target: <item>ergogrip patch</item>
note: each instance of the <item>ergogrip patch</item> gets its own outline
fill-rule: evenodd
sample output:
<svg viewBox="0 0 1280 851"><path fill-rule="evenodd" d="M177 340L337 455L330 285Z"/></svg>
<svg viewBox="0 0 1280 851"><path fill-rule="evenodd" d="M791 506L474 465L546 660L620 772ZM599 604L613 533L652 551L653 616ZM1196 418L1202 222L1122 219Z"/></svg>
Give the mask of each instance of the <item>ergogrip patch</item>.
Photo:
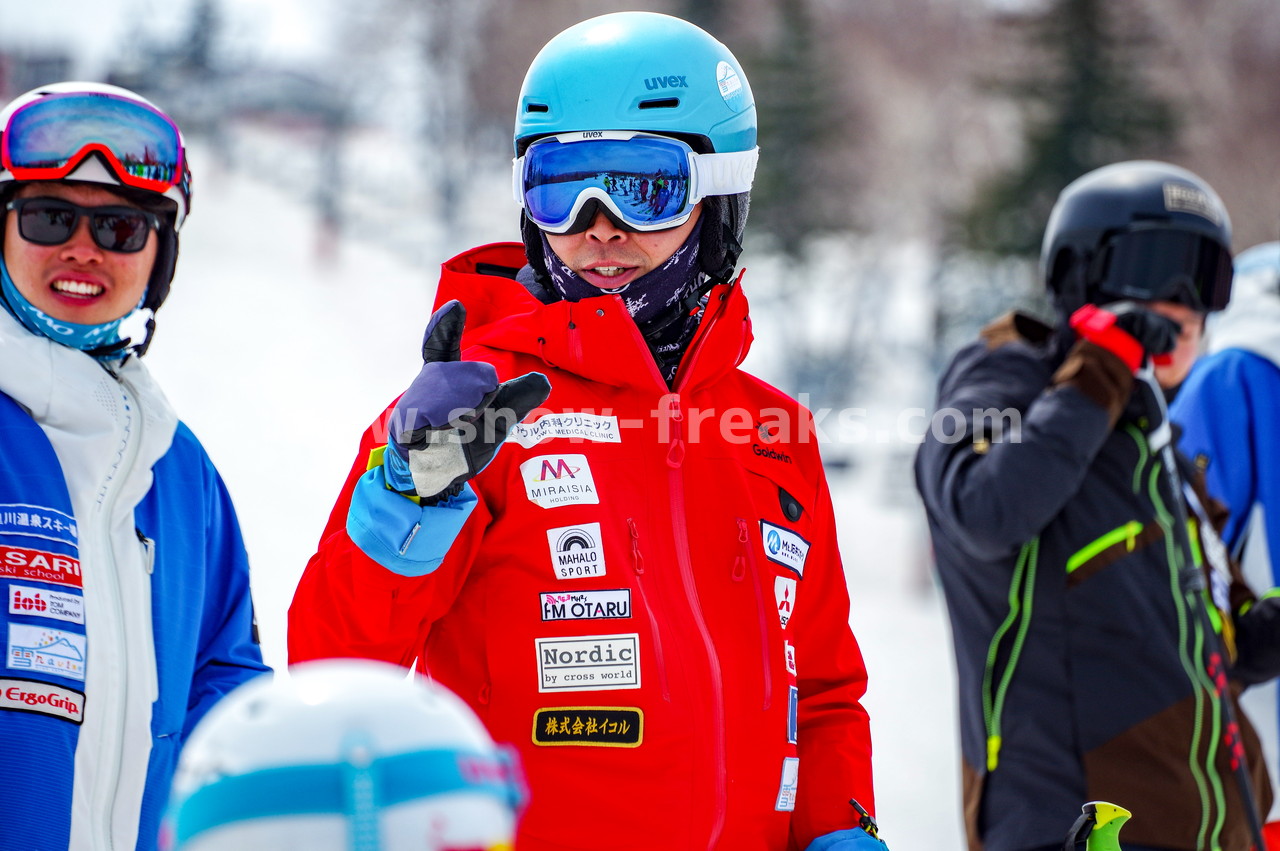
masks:
<svg viewBox="0 0 1280 851"><path fill-rule="evenodd" d="M643 741L643 711L635 707L572 706L544 708L536 711L533 723L532 741L536 746L552 746L638 747Z"/></svg>
<svg viewBox="0 0 1280 851"><path fill-rule="evenodd" d="M0 678L0 710L20 711L57 717L78 724L82 723L85 695L81 692L53 684L18 678Z"/></svg>

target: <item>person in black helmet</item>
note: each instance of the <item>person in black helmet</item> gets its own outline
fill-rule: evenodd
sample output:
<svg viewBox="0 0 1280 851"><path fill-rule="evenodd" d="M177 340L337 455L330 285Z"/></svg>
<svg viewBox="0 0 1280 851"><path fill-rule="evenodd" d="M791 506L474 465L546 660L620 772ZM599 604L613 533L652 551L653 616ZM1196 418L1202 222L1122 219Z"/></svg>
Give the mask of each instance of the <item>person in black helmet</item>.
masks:
<svg viewBox="0 0 1280 851"><path fill-rule="evenodd" d="M247 557L229 495L201 444L179 419L141 359L173 276L179 231L190 206L190 176L181 134L171 119L137 94L117 87L75 82L42 86L0 108L0 590L7 604L0 612L0 633L6 642L0 686L0 847L25 851L153 850L179 750L188 731L223 694L265 670L254 628Z"/></svg>
<svg viewBox="0 0 1280 851"><path fill-rule="evenodd" d="M1019 851L1062 848L1062 829L1089 800L1113 801L1134 813L1121 843L1126 850L1250 849L1272 797L1254 733L1234 701L1241 686L1277 675L1276 600L1256 601L1216 539L1222 516L1196 471L1174 450L1164 403L1193 362L1205 313L1225 307L1231 288L1230 224L1223 203L1205 182L1186 170L1155 161L1117 163L1088 173L1063 189L1049 219L1042 249L1042 271L1057 314L1053 327L1016 312L992 323L955 357L938 384L937 410L950 427L929 430L915 466L952 625L958 672L965 819L970 850Z"/></svg>

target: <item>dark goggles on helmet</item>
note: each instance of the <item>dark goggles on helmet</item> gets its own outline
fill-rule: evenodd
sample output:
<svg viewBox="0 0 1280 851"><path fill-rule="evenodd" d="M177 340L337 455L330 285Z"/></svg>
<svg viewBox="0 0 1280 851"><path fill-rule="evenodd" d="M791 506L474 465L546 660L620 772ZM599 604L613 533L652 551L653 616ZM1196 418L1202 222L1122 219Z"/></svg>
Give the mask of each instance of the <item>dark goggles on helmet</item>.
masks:
<svg viewBox="0 0 1280 851"><path fill-rule="evenodd" d="M0 164L18 180L57 180L69 176L90 154L99 154L122 184L162 194L175 186L187 194L189 175L179 129L166 115L143 103L107 93L77 92L45 95L16 109L0 132Z"/></svg>
<svg viewBox="0 0 1280 851"><path fill-rule="evenodd" d="M655 231L679 226L688 220L695 205L706 196L736 194L750 190L759 150L701 155L684 142L670 137L626 131L583 131L546 137L533 142L521 157L514 159L513 180L514 196L534 223L543 231L557 234L584 231L595 211L586 209L591 201L605 208L618 224L636 231Z"/></svg>
<svg viewBox="0 0 1280 851"><path fill-rule="evenodd" d="M82 216L87 216L93 240L102 249L123 253L136 253L145 246L150 230L160 228L160 219L155 214L133 207L118 205L85 207L57 198L36 197L16 199L6 203L6 209L16 214L19 235L25 240L35 244L49 246L60 245L69 240L75 231Z"/></svg>
<svg viewBox="0 0 1280 851"><path fill-rule="evenodd" d="M1233 263L1230 251L1217 240L1195 231L1176 229L1161 225L1137 226L1116 233L1103 241L1090 266L1089 287L1104 295L1146 301L1174 301L1200 311L1219 311L1228 304L1233 274Z"/></svg>

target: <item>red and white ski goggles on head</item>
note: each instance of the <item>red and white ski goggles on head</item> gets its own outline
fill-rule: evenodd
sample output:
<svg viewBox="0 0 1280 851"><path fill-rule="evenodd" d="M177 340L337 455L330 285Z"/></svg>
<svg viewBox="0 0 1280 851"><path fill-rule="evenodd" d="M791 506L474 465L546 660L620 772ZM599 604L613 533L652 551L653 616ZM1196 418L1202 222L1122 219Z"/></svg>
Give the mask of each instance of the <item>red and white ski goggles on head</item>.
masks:
<svg viewBox="0 0 1280 851"><path fill-rule="evenodd" d="M17 108L0 131L0 166L19 181L57 180L67 178L92 154L97 154L122 185L166 195L180 201L181 215L186 213L190 176L180 131L170 118L147 104L108 93L74 92L46 94Z"/></svg>
<svg viewBox="0 0 1280 851"><path fill-rule="evenodd" d="M582 131L549 136L535 141L513 163L513 192L529 218L544 232L559 234L579 232L588 227L598 204L626 228L643 232L673 228L687 221L695 205L707 196L736 194L751 190L759 149L737 152L698 154L687 143L671 137L631 131Z"/></svg>

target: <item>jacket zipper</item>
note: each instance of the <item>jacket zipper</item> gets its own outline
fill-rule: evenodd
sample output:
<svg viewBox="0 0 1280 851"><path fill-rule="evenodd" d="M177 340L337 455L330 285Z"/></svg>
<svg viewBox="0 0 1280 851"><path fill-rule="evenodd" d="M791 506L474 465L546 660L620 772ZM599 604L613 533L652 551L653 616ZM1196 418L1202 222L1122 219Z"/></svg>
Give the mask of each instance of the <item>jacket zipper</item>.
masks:
<svg viewBox="0 0 1280 851"><path fill-rule="evenodd" d="M631 540L632 567L636 577L635 584L640 604L643 608L649 622L650 631L652 635L663 701L670 703L670 695L662 643L662 637L655 613L648 602L644 587L644 578L645 571L643 555L640 548L638 528L633 518L628 518L627 523Z"/></svg>
<svg viewBox="0 0 1280 851"><path fill-rule="evenodd" d="M706 654L711 685L712 711L709 720L714 732L710 736L713 754L714 818L707 846L714 849L723 831L727 799L726 757L727 747L725 739L723 679L717 653L702 613L692 569L682 465L684 455L683 414L678 393L667 396L671 423L671 447L668 453L669 476L675 549L682 583L695 627Z"/></svg>
<svg viewBox="0 0 1280 851"><path fill-rule="evenodd" d="M120 649L118 662L123 674L119 687L111 689L101 696L105 719L98 748L97 767L103 780L99 785L100 792L95 798L96 816L91 824L97 824L102 832L99 839L107 850L114 847L113 826L118 784L107 782L107 778L119 778L128 711L129 669L127 632L124 605L117 573L119 566L111 541L112 515L122 484L131 474L141 440L142 419L125 413L125 434L122 460L98 504L97 512L102 521L101 545L104 558L99 581L107 594L107 612L97 617L100 636L108 626L113 634L111 643ZM138 408L123 379L114 375L126 410ZM138 429L133 430L134 420Z"/></svg>
<svg viewBox="0 0 1280 851"><path fill-rule="evenodd" d="M763 710L770 710L772 703L772 693L773 675L769 639L769 626L767 609L765 605L758 564L750 545L749 525L745 519L737 517L738 537L741 553L735 560L733 575L734 581L741 581L749 570L752 586L756 600L762 659L763 685Z"/></svg>
<svg viewBox="0 0 1280 851"><path fill-rule="evenodd" d="M149 538L139 529L134 528L143 551L144 587L143 603L144 607L143 623L147 626L143 631L145 635L147 687L150 701L154 703L159 697L158 670L158 660L156 652L151 591L151 587L155 561L155 541Z"/></svg>
<svg viewBox="0 0 1280 851"><path fill-rule="evenodd" d="M989 646L982 688L983 709L987 736L987 772L994 771L998 764L1002 740L1002 716L1005 699L1031 622L1039 539L1035 537L1021 548L1009 591L1009 612L995 633ZM999 655L1004 640L1015 627L1008 658L1002 670L998 667Z"/></svg>

